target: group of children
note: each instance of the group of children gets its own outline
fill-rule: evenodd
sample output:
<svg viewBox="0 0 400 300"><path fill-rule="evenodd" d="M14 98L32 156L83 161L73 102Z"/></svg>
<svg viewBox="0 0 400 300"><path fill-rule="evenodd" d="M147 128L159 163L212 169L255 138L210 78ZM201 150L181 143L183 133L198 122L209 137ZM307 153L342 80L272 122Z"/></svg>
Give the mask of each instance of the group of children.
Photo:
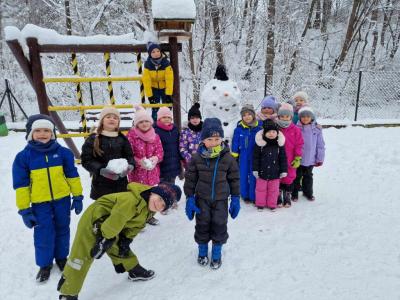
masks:
<svg viewBox="0 0 400 300"><path fill-rule="evenodd" d="M126 136L120 132L120 114L114 107L105 107L100 113L98 127L86 140L82 147L81 162L92 178L90 196L94 201L84 212L79 222L72 248L69 253L70 223L70 209L79 214L83 209L82 187L71 151L57 144L54 123L50 117L42 115L30 116L27 125L27 147L17 155L13 165L13 181L17 197L17 206L26 226L34 229L34 239L36 262L40 269L37 275L37 282L44 282L48 280L54 260L63 273L58 285L61 299L76 300L88 271L94 259L99 259L105 253L109 256L117 273L127 272L130 280L147 280L154 277L154 271L143 268L129 246L133 239L147 224L156 225L160 222L153 217L156 212L164 212L176 205L181 196L181 190L175 183L176 178L185 170L184 192L187 199L185 211L189 220L196 219L194 239L198 245L197 263L217 270L221 265L222 247L228 239L227 225L228 214L234 219L239 215L241 196L245 202L254 202L259 209L267 207L273 210L278 206L290 207L292 201L297 201L300 188L307 199L314 200L312 173L313 166L322 166L324 158L324 144L321 128L316 122L314 113L307 103L307 96L303 91L294 95L295 107L288 103L278 104L275 98L270 96L263 99L261 111L257 114L251 105L245 105L241 111L241 118L233 135L231 148L225 141L221 121L215 117L202 120L199 104L193 105L188 113L188 122L180 134L172 121L172 111L166 107L154 110L151 117L141 106L136 109L133 125ZM155 66L155 74L159 67L163 67L165 80L171 77L170 66L165 62L158 45L150 45L149 58ZM153 85L146 91L169 101L172 90L170 82L161 87ZM124 167L117 172L110 162L121 159L125 161ZM208 244L212 242L210 261ZM293 121L297 115L299 119L296 125ZM150 69L146 75L153 77Z"/></svg>

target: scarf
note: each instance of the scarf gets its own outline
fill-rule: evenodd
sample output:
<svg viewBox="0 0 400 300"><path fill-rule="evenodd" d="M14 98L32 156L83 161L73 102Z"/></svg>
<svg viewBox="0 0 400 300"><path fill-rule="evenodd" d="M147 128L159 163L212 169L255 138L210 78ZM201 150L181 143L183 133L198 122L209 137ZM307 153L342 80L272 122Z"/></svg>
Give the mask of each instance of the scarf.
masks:
<svg viewBox="0 0 400 300"><path fill-rule="evenodd" d="M134 129L133 129L136 135L142 140L146 142L152 142L155 140L156 134L154 129L152 126L148 131L144 132L143 132L139 129L135 127Z"/></svg>
<svg viewBox="0 0 400 300"><path fill-rule="evenodd" d="M275 120L277 118L277 114L275 113L272 114L268 116L266 116L260 112L257 113L257 118L262 121L264 121L268 119Z"/></svg>
<svg viewBox="0 0 400 300"><path fill-rule="evenodd" d="M166 131L170 131L172 130L174 126L173 123L172 123L168 125L165 124L158 120L156 124L157 124L158 127Z"/></svg>
<svg viewBox="0 0 400 300"><path fill-rule="evenodd" d="M157 59L150 58L150 60L158 69L158 67L161 63L163 59L163 58L162 54L161 57Z"/></svg>
<svg viewBox="0 0 400 300"><path fill-rule="evenodd" d="M108 137L116 137L120 134L119 133L118 131L109 131L103 130L101 133L101 135Z"/></svg>
<svg viewBox="0 0 400 300"><path fill-rule="evenodd" d="M188 125L189 129L190 129L195 132L200 132L202 130L203 122L201 121L198 125L194 125L189 122Z"/></svg>
<svg viewBox="0 0 400 300"><path fill-rule="evenodd" d="M210 149L205 147L204 143L201 143L198 151L203 158L214 158L219 156L222 151L225 147L225 145L223 144L210 148Z"/></svg>
<svg viewBox="0 0 400 300"><path fill-rule="evenodd" d="M284 120L277 119L276 122L281 128L288 128L292 122L292 120L286 121L282 121Z"/></svg>
<svg viewBox="0 0 400 300"><path fill-rule="evenodd" d="M41 153L45 153L57 150L60 146L57 142L57 141L53 139L46 143L44 143L37 141L32 140L28 142L28 148L32 149Z"/></svg>

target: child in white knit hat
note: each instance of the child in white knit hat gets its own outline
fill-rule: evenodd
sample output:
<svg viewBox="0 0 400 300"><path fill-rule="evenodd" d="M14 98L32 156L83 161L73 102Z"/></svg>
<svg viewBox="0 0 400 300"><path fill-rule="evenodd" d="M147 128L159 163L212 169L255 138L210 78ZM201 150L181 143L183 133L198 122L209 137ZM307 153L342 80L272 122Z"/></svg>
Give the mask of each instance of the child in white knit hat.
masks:
<svg viewBox="0 0 400 300"><path fill-rule="evenodd" d="M300 109L304 106L308 105L309 101L309 97L307 93L304 91L298 91L293 95L294 107L294 113L292 121L296 125L299 120L298 113Z"/></svg>

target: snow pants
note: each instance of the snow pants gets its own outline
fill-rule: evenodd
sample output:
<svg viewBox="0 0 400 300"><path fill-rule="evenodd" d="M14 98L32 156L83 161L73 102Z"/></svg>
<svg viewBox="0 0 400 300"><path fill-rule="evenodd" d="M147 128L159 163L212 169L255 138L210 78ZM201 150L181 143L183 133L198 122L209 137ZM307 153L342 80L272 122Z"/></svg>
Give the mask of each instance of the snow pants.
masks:
<svg viewBox="0 0 400 300"><path fill-rule="evenodd" d="M97 220L93 220L93 211L96 206L89 206L80 219L71 252L61 278L58 284L57 290L63 295L67 295L74 296L78 295L83 285L86 276L94 259L91 257L90 252L96 241L96 235L94 231L94 224ZM138 264L138 260L135 254L130 249L128 257L119 257L119 250L117 245L118 241L118 236L112 247L106 252L111 260L117 273L122 273L130 270Z"/></svg>
<svg viewBox="0 0 400 300"><path fill-rule="evenodd" d="M252 172L253 172L252 165L252 161L245 155L240 155L239 157L240 179L240 190L241 196L243 199L247 199L254 202L256 198L255 192L256 186L256 179Z"/></svg>
<svg viewBox="0 0 400 300"><path fill-rule="evenodd" d="M201 244L208 244L210 240L215 244L225 244L229 236L227 231L228 215L228 199L222 200L211 201L203 199L196 199L196 204L201 210L200 214L196 214L195 236L194 236L196 243Z"/></svg>
<svg viewBox="0 0 400 300"><path fill-rule="evenodd" d="M277 206L277 201L279 193L279 187L280 179L266 180L259 178L258 177L256 184L256 206L272 208L276 208Z"/></svg>
<svg viewBox="0 0 400 300"><path fill-rule="evenodd" d="M167 102L166 100L165 89L162 89L152 88L153 96L154 98L151 102L150 100L150 104L171 103L173 102ZM160 108L152 108L152 117L155 123L157 120L157 113L159 109Z"/></svg>
<svg viewBox="0 0 400 300"><path fill-rule="evenodd" d="M305 197L310 198L313 196L313 166L300 166L297 170L297 175L293 185L293 189L292 196L294 198L298 198L298 193L300 189L302 186L302 190Z"/></svg>
<svg viewBox="0 0 400 300"><path fill-rule="evenodd" d="M35 256L36 264L40 267L45 267L53 264L53 259L63 259L67 258L69 252L70 234L70 213L71 201L69 196L57 200L40 203L32 203L32 209L33 213L37 220L37 224L34 228L34 238Z"/></svg>

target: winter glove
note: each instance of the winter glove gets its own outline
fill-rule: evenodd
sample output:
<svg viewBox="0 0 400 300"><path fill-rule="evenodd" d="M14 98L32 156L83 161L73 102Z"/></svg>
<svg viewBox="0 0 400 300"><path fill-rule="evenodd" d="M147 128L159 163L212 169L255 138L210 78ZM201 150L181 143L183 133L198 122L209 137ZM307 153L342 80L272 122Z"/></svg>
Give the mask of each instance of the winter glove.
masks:
<svg viewBox="0 0 400 300"><path fill-rule="evenodd" d="M125 258L129 256L130 246L131 242L132 244L133 239L130 239L126 237L122 234L120 234L119 237L118 243L117 243L119 250L119 256L121 257L125 257Z"/></svg>
<svg viewBox="0 0 400 300"><path fill-rule="evenodd" d="M127 169L119 174L120 179L121 178L125 178L130 171L131 173L134 169L134 166L132 165L128 165Z"/></svg>
<svg viewBox="0 0 400 300"><path fill-rule="evenodd" d="M32 228L37 225L37 221L35 216L33 215L32 208L26 208L28 209L19 210L18 213L22 216L25 226L31 229Z"/></svg>
<svg viewBox="0 0 400 300"><path fill-rule="evenodd" d="M318 167L319 167L323 165L323 162L318 162L313 166Z"/></svg>
<svg viewBox="0 0 400 300"><path fill-rule="evenodd" d="M173 101L172 96L170 95L165 95L165 97L164 98L166 103L172 103Z"/></svg>
<svg viewBox="0 0 400 300"><path fill-rule="evenodd" d="M240 209L240 197L238 196L231 196L231 200L229 208L229 214L231 215L232 219L235 219L239 213Z"/></svg>
<svg viewBox="0 0 400 300"><path fill-rule="evenodd" d="M185 210L187 216L190 221L193 220L194 216L195 213L200 214L201 211L200 208L196 206L195 200L195 196L191 196L187 198Z"/></svg>
<svg viewBox="0 0 400 300"><path fill-rule="evenodd" d="M259 172L258 171L254 171L252 172L254 177L257 178L259 178Z"/></svg>
<svg viewBox="0 0 400 300"><path fill-rule="evenodd" d="M144 159L140 160L140 164L143 169L147 170L151 170L153 169L153 165L151 161L149 160L151 159L143 158Z"/></svg>
<svg viewBox="0 0 400 300"><path fill-rule="evenodd" d="M283 178L287 176L287 173L286 172L280 173L279 179L280 178Z"/></svg>
<svg viewBox="0 0 400 300"><path fill-rule="evenodd" d="M100 175L108 179L113 180L114 180L114 181L119 179L119 175L111 171L106 168L102 168L101 170L100 168Z"/></svg>
<svg viewBox="0 0 400 300"><path fill-rule="evenodd" d="M292 162L291 161L291 166L296 169L300 166L301 162L301 156L296 156Z"/></svg>
<svg viewBox="0 0 400 300"><path fill-rule="evenodd" d="M83 208L83 196L81 195L79 196L73 196L73 201L70 209L73 210L75 210L75 214L78 215L80 214Z"/></svg>
<svg viewBox="0 0 400 300"><path fill-rule="evenodd" d="M155 168L159 160L157 156L153 156L149 158L150 162L151 160L152 166L151 170Z"/></svg>
<svg viewBox="0 0 400 300"><path fill-rule="evenodd" d="M110 239L108 239L104 238L100 233L96 238L96 242L94 246L91 250L90 253L91 257L95 258L96 259L100 259L103 254L109 249L111 248L116 239L115 237Z"/></svg>

